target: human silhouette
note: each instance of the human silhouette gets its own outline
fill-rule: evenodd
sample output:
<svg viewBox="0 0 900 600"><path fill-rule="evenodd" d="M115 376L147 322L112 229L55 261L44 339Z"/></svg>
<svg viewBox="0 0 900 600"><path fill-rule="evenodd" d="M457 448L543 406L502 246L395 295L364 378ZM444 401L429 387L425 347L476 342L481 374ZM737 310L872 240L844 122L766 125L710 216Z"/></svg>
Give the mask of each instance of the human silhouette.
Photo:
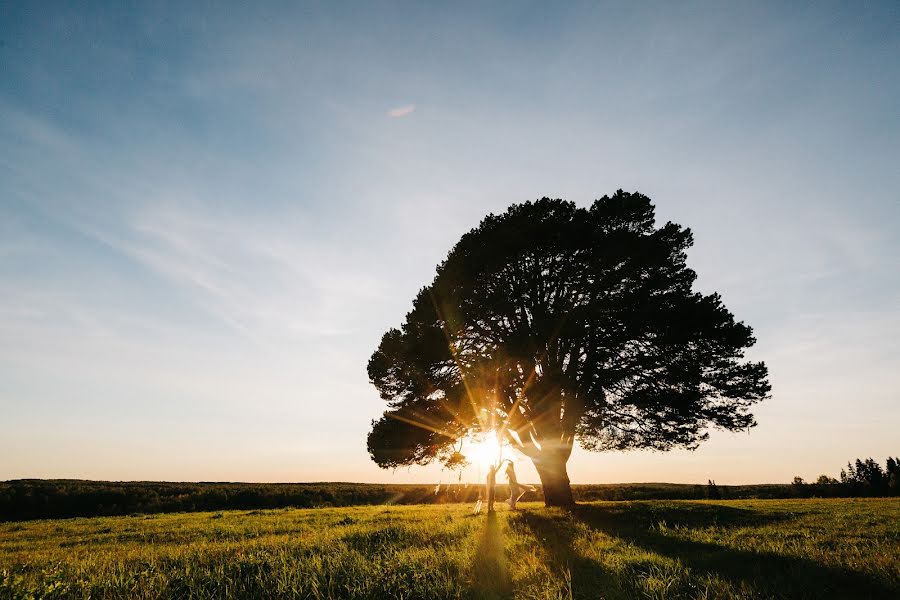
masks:
<svg viewBox="0 0 900 600"><path fill-rule="evenodd" d="M494 512L495 489L496 483L496 474L499 469L500 465L491 465L488 471L486 480L487 510L488 513Z"/></svg>
<svg viewBox="0 0 900 600"><path fill-rule="evenodd" d="M535 488L529 485L520 484L517 480L515 472L514 465L512 460L507 459L508 464L506 468L506 473L509 483L510 496L508 502L511 510L516 510L516 505L519 499L528 491L535 491Z"/></svg>

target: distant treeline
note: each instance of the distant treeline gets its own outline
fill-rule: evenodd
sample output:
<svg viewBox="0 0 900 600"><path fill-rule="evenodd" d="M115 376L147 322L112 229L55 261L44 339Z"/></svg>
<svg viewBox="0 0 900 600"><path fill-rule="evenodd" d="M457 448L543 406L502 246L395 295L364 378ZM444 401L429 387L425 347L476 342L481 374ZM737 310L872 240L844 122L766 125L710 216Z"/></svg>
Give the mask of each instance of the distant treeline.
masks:
<svg viewBox="0 0 900 600"><path fill-rule="evenodd" d="M0 521L55 518L241 509L266 509L288 507L322 507L379 504L401 504L475 502L482 490L482 486L469 484L415 485L396 485L337 483L301 483L291 484L227 483L113 482L74 480L14 480L0 483ZM892 495L898 491L896 486L876 489L857 482L832 480L828 483L812 483L741 485L737 486L717 485L711 481L704 485L655 483L575 485L573 489L576 500L715 499L826 497L845 497L865 495ZM529 492L522 500L542 500L539 486L536 493ZM505 485L498 485L497 496L502 499L509 493Z"/></svg>

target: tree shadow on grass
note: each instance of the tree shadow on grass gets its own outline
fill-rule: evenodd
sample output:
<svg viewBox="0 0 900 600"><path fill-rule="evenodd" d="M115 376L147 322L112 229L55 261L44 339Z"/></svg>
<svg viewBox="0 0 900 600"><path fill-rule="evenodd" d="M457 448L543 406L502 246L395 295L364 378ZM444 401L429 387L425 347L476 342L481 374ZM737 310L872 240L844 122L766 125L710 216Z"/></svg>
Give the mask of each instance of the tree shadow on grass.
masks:
<svg viewBox="0 0 900 600"><path fill-rule="evenodd" d="M542 556L555 580L567 587L559 590L558 596L564 598L570 597L576 599L584 598L625 599L639 598L644 595L635 580L624 577L608 569L598 561L581 554L575 550L576 523L571 514L563 512L547 513L540 510L535 512L529 511L520 512L510 519L510 526L514 528L523 527L541 544Z"/></svg>
<svg viewBox="0 0 900 600"><path fill-rule="evenodd" d="M638 503L576 507L570 514L524 513L516 520L529 528L545 548L548 559L556 570L571 569L572 597L636 597L647 592L634 587L639 584L634 577L609 572L598 562L580 555L574 548L574 538L578 522L592 529L626 541L639 548L680 561L692 571L694 581L680 581L681 587L671 590L671 595L696 596L701 590L696 585L696 576L710 575L731 583L743 593L778 598L898 598L897 590L856 571L825 566L807 559L768 552L755 552L730 548L713 543L688 540L665 534L658 523L692 528L717 527L751 527L775 524L793 518L782 513L767 513L725 506L686 502L672 505L649 505ZM632 575L652 575L652 564L643 565L632 562Z"/></svg>
<svg viewBox="0 0 900 600"><path fill-rule="evenodd" d="M509 576L504 549L503 537L495 513L488 513L486 523L479 542L473 566L473 585L471 591L471 597L476 598L504 599L513 597L511 581Z"/></svg>

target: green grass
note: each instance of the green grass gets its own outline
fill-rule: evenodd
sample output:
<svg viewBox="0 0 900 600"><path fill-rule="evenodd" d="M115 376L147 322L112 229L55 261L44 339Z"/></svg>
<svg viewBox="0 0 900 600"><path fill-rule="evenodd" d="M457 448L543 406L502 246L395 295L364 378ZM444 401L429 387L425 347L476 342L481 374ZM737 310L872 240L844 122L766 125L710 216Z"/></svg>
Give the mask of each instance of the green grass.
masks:
<svg viewBox="0 0 900 600"><path fill-rule="evenodd" d="M515 514L502 505L496 516L472 516L470 505L391 506L220 512L0 523L0 598L463 598L900 598L900 501L893 499L766 500L606 502L584 504L570 512L529 504Z"/></svg>

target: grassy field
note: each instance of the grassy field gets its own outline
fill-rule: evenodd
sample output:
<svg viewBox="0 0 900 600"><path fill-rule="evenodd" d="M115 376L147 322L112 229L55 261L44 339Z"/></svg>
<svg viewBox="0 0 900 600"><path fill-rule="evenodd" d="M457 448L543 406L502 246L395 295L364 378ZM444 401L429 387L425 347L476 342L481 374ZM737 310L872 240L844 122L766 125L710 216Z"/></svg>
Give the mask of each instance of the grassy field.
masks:
<svg viewBox="0 0 900 600"><path fill-rule="evenodd" d="M658 501L588 503L570 512L529 504L512 513L502 504L495 516L471 515L471 505L381 506L198 513L0 523L0 598L497 598L900 598L900 501L893 499Z"/></svg>

